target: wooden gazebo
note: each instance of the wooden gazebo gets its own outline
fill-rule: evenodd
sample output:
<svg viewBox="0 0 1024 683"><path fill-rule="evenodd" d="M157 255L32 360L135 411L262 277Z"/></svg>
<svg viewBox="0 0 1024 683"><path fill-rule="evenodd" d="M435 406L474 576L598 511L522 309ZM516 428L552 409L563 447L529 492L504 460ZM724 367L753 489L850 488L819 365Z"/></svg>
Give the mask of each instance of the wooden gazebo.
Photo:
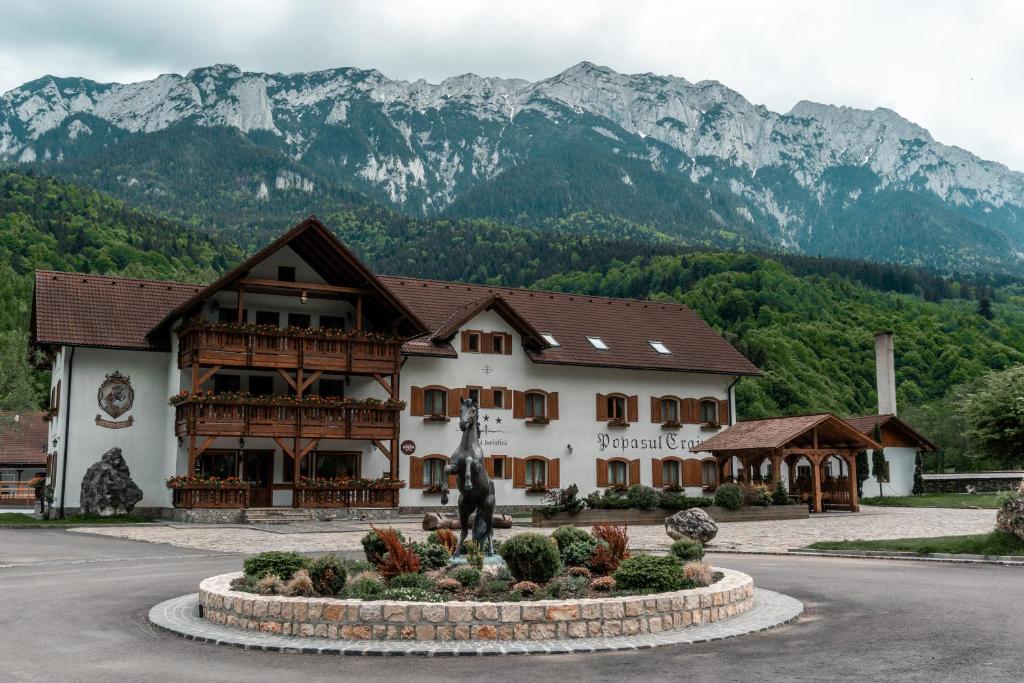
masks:
<svg viewBox="0 0 1024 683"><path fill-rule="evenodd" d="M720 481L726 481L734 457L742 464L736 473L739 481L753 481L765 460L771 462L771 481L774 485L780 479L783 463L787 466L790 491L804 492L813 512L821 512L827 507L846 507L853 512L858 510L856 458L858 452L882 447L875 441L831 413L760 419L740 422L701 443L694 451L712 452L716 460ZM825 465L832 456L845 464L846 474L835 478L825 477ZM797 463L805 458L811 467L809 480L797 479Z"/></svg>

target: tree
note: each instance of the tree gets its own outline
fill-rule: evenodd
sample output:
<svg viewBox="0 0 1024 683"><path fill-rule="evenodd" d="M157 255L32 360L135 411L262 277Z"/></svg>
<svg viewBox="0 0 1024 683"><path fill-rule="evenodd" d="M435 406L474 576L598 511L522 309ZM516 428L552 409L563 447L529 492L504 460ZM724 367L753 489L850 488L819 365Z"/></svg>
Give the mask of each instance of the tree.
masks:
<svg viewBox="0 0 1024 683"><path fill-rule="evenodd" d="M863 483L869 478L870 474L869 462L867 452L862 450L857 453L856 459L858 498L863 498Z"/></svg>
<svg viewBox="0 0 1024 683"><path fill-rule="evenodd" d="M965 396L960 405L968 425L967 434L973 455L987 459L999 466L1011 469L1024 465L1024 365L1017 365L1006 370L991 372L980 380L975 391Z"/></svg>
<svg viewBox="0 0 1024 683"><path fill-rule="evenodd" d="M39 407L40 401L36 395L33 383L33 371L28 361L27 342L27 335L16 332L0 333L0 409L11 411L28 410Z"/></svg>
<svg viewBox="0 0 1024 683"><path fill-rule="evenodd" d="M988 320L992 320L994 316L991 304L991 299L984 297L979 299L977 311L979 315Z"/></svg>
<svg viewBox="0 0 1024 683"><path fill-rule="evenodd" d="M878 483L879 487L879 497L883 496L882 485L884 481L888 481L888 464L885 458L884 449L879 448L872 450L872 472ZM881 443L881 433L880 426L876 423L873 432L873 438L876 442Z"/></svg>
<svg viewBox="0 0 1024 683"><path fill-rule="evenodd" d="M912 495L922 495L925 491L923 476L923 463L921 451L918 451L915 456L915 466L912 491Z"/></svg>

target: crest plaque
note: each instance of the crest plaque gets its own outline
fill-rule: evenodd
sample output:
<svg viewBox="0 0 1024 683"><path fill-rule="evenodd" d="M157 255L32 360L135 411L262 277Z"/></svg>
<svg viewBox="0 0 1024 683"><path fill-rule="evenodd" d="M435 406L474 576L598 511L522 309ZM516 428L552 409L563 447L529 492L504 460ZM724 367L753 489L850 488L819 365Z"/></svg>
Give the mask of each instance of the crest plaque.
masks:
<svg viewBox="0 0 1024 683"><path fill-rule="evenodd" d="M108 374L98 389L97 399L100 409L115 420L130 410L134 402L134 390L131 385L130 377L117 371ZM96 415L96 425L111 428L121 428L131 426L133 418L118 422L103 419L101 415Z"/></svg>

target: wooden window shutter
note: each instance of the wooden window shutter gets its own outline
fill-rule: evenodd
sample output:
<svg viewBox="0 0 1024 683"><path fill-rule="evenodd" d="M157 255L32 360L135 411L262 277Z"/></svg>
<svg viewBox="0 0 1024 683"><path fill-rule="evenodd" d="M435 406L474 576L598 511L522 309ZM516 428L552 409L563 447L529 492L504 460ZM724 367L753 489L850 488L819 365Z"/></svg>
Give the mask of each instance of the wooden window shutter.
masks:
<svg viewBox="0 0 1024 683"><path fill-rule="evenodd" d="M638 422L638 396L634 395L628 396L628 422Z"/></svg>
<svg viewBox="0 0 1024 683"><path fill-rule="evenodd" d="M718 414L719 424L730 424L729 407L729 399L723 399L719 401Z"/></svg>
<svg viewBox="0 0 1024 683"><path fill-rule="evenodd" d="M493 353L493 340L496 333L488 332L481 333L480 347L481 345L480 351L483 353Z"/></svg>
<svg viewBox="0 0 1024 683"><path fill-rule="evenodd" d="M661 401L660 397L652 396L651 399L651 423L658 423L662 422L661 411Z"/></svg>
<svg viewBox="0 0 1024 683"><path fill-rule="evenodd" d="M410 406L410 414L413 416L424 416L424 391L422 387L413 386L411 387Z"/></svg>
<svg viewBox="0 0 1024 683"><path fill-rule="evenodd" d="M687 459L683 461L682 476L684 486L702 486L702 469L701 461L694 459Z"/></svg>
<svg viewBox="0 0 1024 683"><path fill-rule="evenodd" d="M511 409L512 405L513 395L513 390L505 388L507 389L503 389L504 394L503 403L503 407L506 409Z"/></svg>
<svg viewBox="0 0 1024 683"><path fill-rule="evenodd" d="M629 485L633 485L640 484L640 459L634 459L629 461Z"/></svg>
<svg viewBox="0 0 1024 683"><path fill-rule="evenodd" d="M486 471L489 477L494 477L494 458L490 456L486 456L484 459L485 472Z"/></svg>
<svg viewBox="0 0 1024 683"><path fill-rule="evenodd" d="M464 353L469 351L469 331L461 331L461 351Z"/></svg>
<svg viewBox="0 0 1024 683"><path fill-rule="evenodd" d="M695 424L700 422L700 412L699 401L692 398L687 398L683 400L683 409L682 422L686 423Z"/></svg>
<svg viewBox="0 0 1024 683"><path fill-rule="evenodd" d="M511 333L505 333L504 336L505 340L503 346L504 355L511 355L512 351L512 345L513 337Z"/></svg>
<svg viewBox="0 0 1024 683"><path fill-rule="evenodd" d="M461 400L468 395L468 390L464 388L460 388L456 389L448 389L448 415L451 417L456 417L460 416Z"/></svg>
<svg viewBox="0 0 1024 683"><path fill-rule="evenodd" d="M608 461L604 459L596 459L596 487L608 487Z"/></svg>
<svg viewBox="0 0 1024 683"><path fill-rule="evenodd" d="M494 409L494 391L486 388L481 388L479 394L480 396L481 408L490 409Z"/></svg>
<svg viewBox="0 0 1024 683"><path fill-rule="evenodd" d="M599 421L608 421L607 404L607 396L599 393L596 396L596 419Z"/></svg>
<svg viewBox="0 0 1024 683"><path fill-rule="evenodd" d="M525 418L525 394L522 392L517 390L512 393L513 418Z"/></svg>
<svg viewBox="0 0 1024 683"><path fill-rule="evenodd" d="M513 459L506 455L499 456L504 459L504 463L503 470L505 479L513 479Z"/></svg>
<svg viewBox="0 0 1024 683"><path fill-rule="evenodd" d="M652 466L652 486L659 487L663 485L663 463L662 459L656 458L652 458L651 462Z"/></svg>
<svg viewBox="0 0 1024 683"><path fill-rule="evenodd" d="M560 462L559 458L549 459L547 468L548 480L547 484L548 488L560 488Z"/></svg>
<svg viewBox="0 0 1024 683"><path fill-rule="evenodd" d="M423 489L423 463L421 458L413 456L410 456L409 461L409 489Z"/></svg>
<svg viewBox="0 0 1024 683"><path fill-rule="evenodd" d="M513 488L526 488L525 464L525 460L521 458L513 458Z"/></svg>
<svg viewBox="0 0 1024 683"><path fill-rule="evenodd" d="M547 394L547 417L550 419L558 419L559 413L558 392L551 392Z"/></svg>

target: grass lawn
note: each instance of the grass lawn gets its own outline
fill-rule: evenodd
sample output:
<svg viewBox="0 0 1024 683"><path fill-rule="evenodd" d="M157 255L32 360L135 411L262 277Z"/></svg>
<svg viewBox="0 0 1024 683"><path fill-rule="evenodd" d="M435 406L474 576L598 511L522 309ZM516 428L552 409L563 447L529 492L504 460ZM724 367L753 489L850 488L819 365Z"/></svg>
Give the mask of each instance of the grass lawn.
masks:
<svg viewBox="0 0 1024 683"><path fill-rule="evenodd" d="M998 500L1001 493L978 493L974 494L946 493L930 493L917 496L885 497L863 497L860 502L865 505L878 506L911 507L960 508L971 508L998 509L1000 506ZM865 484L866 493L871 489Z"/></svg>
<svg viewBox="0 0 1024 683"><path fill-rule="evenodd" d="M988 534L882 540L864 540L819 542L809 545L807 549L824 550L862 550L911 552L920 554L941 553L985 555L1024 555L1024 543L1012 534L994 531Z"/></svg>
<svg viewBox="0 0 1024 683"><path fill-rule="evenodd" d="M69 515L63 520L42 520L28 514L13 512L0 512L0 526L12 525L25 526L23 525L40 526L103 525L129 524L151 522L150 518L139 515L124 515L109 517L103 517L92 515Z"/></svg>

